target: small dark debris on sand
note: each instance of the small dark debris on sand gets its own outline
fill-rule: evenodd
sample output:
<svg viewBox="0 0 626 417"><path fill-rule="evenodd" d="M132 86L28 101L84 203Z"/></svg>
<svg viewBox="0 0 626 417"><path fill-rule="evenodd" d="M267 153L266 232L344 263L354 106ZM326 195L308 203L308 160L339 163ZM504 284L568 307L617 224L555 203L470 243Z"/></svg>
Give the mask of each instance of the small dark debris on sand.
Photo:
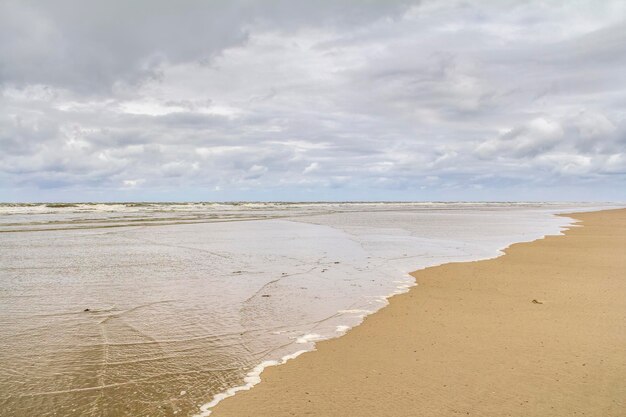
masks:
<svg viewBox="0 0 626 417"><path fill-rule="evenodd" d="M534 304L543 304L543 302L536 299L533 299L532 302Z"/></svg>

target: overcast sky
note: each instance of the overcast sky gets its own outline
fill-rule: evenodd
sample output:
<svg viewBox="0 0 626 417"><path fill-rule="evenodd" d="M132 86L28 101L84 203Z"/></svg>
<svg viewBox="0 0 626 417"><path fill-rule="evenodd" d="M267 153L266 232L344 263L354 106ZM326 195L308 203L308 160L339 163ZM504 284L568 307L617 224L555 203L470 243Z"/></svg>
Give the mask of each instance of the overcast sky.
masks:
<svg viewBox="0 0 626 417"><path fill-rule="evenodd" d="M336 0L94 1L0 0L0 201L215 200L626 200L626 1L354 1Z"/></svg>

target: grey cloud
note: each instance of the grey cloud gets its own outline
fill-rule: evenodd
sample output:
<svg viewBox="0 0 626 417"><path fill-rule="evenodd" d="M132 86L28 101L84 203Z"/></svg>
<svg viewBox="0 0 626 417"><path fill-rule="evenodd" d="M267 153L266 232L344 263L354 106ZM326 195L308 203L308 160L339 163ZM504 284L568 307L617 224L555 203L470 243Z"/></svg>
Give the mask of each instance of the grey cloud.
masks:
<svg viewBox="0 0 626 417"><path fill-rule="evenodd" d="M0 82L21 85L36 83L55 85L77 90L84 94L110 91L118 84L134 84L160 77L159 65L164 62L172 64L189 61L208 62L226 48L244 43L248 35L248 25L263 24L271 27L277 24L284 29L297 28L301 25L322 24L331 25L360 24L387 14L394 14L406 7L403 1L392 1L387 4L377 1L367 1L355 8L351 1L296 2L272 0L264 2L246 0L218 1L186 0L173 2L168 0L130 1L119 0L101 1L62 0L53 2L34 0L7 0L0 3Z"/></svg>
<svg viewBox="0 0 626 417"><path fill-rule="evenodd" d="M0 80L6 83L26 84L39 83L67 87L88 93L111 89L116 82L138 83L143 77L158 76L157 65L163 58L175 62L188 59L207 59L227 46L241 42L246 37L239 23L240 16L236 7L209 7L213 2L180 2L68 1L52 2L30 1L4 1L2 5L0 27L0 52L4 58L0 67Z"/></svg>
<svg viewBox="0 0 626 417"><path fill-rule="evenodd" d="M515 129L502 135L497 139L486 141L477 147L476 154L483 159L490 159L496 157L522 158L535 156L550 150L554 148L563 138L564 133L562 128L559 123L540 118L531 121L525 125Z"/></svg>

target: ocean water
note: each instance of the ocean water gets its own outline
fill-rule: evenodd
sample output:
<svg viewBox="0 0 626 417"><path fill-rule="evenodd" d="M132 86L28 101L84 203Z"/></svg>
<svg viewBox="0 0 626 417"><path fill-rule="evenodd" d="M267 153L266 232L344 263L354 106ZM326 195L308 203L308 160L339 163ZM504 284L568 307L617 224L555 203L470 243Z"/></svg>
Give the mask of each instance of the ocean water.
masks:
<svg viewBox="0 0 626 417"><path fill-rule="evenodd" d="M314 348L316 341L340 335L386 304L389 296L406 290L415 283L408 273L431 265L495 257L509 244L558 233L572 221L553 213L594 209L588 205L500 203L320 203L310 204L260 203L223 204L211 203L165 204L128 204L24 205L0 204L0 416L132 416L209 415L211 407L223 398L258 383L262 369Z"/></svg>

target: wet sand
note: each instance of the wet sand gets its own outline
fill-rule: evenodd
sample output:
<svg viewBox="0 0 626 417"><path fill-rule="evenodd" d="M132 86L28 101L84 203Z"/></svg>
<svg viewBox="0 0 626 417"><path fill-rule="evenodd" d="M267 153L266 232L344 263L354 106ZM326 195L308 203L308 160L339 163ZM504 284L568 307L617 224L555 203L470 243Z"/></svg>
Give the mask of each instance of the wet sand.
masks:
<svg viewBox="0 0 626 417"><path fill-rule="evenodd" d="M484 261L448 264L414 272L418 285L407 293L394 297L389 306L374 314L343 337L318 343L316 352L306 353L282 366L269 368L262 375L263 381L252 389L225 400L214 408L212 417L351 416L516 416L626 416L626 209L569 215L582 222L583 227L573 227L562 236L553 236L533 242L512 245L502 257Z"/></svg>

